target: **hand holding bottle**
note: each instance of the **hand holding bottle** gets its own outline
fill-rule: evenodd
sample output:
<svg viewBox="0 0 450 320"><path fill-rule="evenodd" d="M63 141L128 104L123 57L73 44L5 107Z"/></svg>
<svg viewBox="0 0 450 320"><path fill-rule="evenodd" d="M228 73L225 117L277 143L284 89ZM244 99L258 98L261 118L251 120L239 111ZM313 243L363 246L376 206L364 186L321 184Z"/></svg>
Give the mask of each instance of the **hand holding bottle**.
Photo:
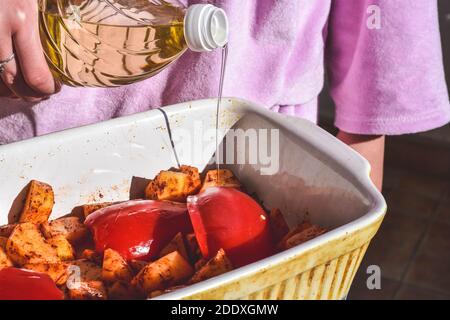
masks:
<svg viewBox="0 0 450 320"><path fill-rule="evenodd" d="M18 1L4 0L0 0L0 97L18 97L28 101L39 101L58 91L59 86L55 81L47 65L39 37L38 22L38 4L36 0L22 0Z"/></svg>

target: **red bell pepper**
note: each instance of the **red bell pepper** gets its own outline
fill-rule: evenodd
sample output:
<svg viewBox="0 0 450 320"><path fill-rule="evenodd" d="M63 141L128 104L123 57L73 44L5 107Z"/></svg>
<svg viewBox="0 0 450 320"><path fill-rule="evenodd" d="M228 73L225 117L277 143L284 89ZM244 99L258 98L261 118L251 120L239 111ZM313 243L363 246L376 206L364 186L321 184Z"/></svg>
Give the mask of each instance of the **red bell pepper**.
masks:
<svg viewBox="0 0 450 320"><path fill-rule="evenodd" d="M105 249L110 248L115 250L121 254L126 260L136 259L141 260L148 260L157 256L162 248L179 232L186 233L192 232L192 226L189 219L187 208L185 204L162 201L142 200L136 200L115 205L101 209L88 216L85 223L92 232L95 244L96 251L102 253Z"/></svg>
<svg viewBox="0 0 450 320"><path fill-rule="evenodd" d="M210 258L216 254L219 249L223 248L234 266L239 267L251 263L269 256L274 252L267 215L260 205L252 198L246 194L234 188L218 187L211 187L197 195L188 197L187 204L194 231L202 254L205 258Z"/></svg>
<svg viewBox="0 0 450 320"><path fill-rule="evenodd" d="M5 268L0 270L0 300L62 300L64 296L63 292L59 289L48 275L24 269L12 268Z"/></svg>

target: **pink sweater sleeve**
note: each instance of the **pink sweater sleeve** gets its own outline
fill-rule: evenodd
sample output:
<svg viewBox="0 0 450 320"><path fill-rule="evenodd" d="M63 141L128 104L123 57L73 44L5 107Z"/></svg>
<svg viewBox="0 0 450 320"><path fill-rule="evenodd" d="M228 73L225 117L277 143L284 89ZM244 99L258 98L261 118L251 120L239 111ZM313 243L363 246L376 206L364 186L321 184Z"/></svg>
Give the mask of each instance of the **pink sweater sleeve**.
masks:
<svg viewBox="0 0 450 320"><path fill-rule="evenodd" d="M334 0L330 15L327 45L327 63L330 81L331 93L336 105L336 126L346 132L360 134L402 134L429 130L443 125L450 121L450 109L448 93L445 79L438 21L437 0ZM380 25L377 29L376 13L379 13Z"/></svg>

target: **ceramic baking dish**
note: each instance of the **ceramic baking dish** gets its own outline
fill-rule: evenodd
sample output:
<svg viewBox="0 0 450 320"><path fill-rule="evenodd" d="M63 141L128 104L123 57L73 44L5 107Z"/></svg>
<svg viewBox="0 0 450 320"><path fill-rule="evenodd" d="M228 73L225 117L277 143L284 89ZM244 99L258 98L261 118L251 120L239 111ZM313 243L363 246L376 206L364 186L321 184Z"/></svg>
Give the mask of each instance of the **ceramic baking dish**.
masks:
<svg viewBox="0 0 450 320"><path fill-rule="evenodd" d="M158 299L340 299L345 298L368 245L380 226L386 210L385 201L369 179L370 168L367 162L355 152L326 132L308 121L271 112L251 102L230 98L223 101L220 124L224 136L228 129L241 129L244 133L254 131L262 134L274 132L277 144L270 144L271 151L280 150L275 171L268 174L267 163L260 161L229 165L250 192L255 193L266 207L281 209L290 225L294 225L305 218L332 230L308 242L281 253L198 284L158 297ZM15 220L24 194L23 190L32 178L50 183L54 187L56 201L52 218L68 214L75 207L86 203L124 200L141 197L146 178L151 178L161 170L180 164L194 165L202 169L207 167L216 149L213 128L215 124L215 100L201 100L167 107L92 125L43 136L12 144L0 146L0 225Z"/></svg>

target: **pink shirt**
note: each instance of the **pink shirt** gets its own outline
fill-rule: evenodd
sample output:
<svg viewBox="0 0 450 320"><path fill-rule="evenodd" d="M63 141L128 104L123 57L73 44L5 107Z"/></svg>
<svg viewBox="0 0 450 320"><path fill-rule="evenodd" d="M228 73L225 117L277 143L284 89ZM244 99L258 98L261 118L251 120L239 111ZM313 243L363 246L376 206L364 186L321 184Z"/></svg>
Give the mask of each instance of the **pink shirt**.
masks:
<svg viewBox="0 0 450 320"><path fill-rule="evenodd" d="M362 134L401 134L427 130L446 124L450 119L450 106L443 68L437 11L437 1L429 0L244 0L217 0L212 2L224 8L229 16L231 30L229 56L224 95L243 98L257 102L277 112L304 117L315 122L317 115L317 98L323 86L325 65L329 68L331 93L336 105L336 125L344 131ZM187 52L167 69L151 79L125 87L109 89L63 87L62 91L48 100L35 104L0 98L0 143L6 143L72 127L84 125L183 101L217 96L221 52L202 54ZM379 8L381 28L373 28L372 14ZM190 4L207 1L181 1Z"/></svg>

